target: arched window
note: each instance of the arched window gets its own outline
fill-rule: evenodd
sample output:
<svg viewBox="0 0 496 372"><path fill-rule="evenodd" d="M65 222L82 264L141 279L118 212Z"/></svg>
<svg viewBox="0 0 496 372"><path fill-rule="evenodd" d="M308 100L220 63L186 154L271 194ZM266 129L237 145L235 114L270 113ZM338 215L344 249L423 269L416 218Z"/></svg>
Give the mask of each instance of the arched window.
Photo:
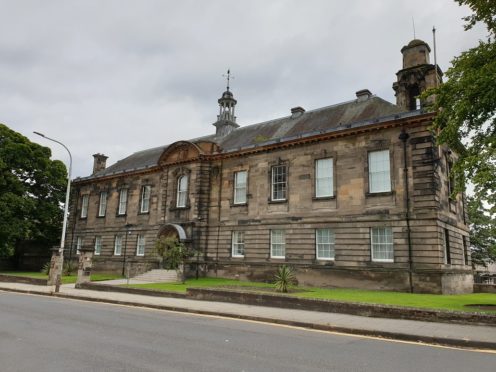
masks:
<svg viewBox="0 0 496 372"><path fill-rule="evenodd" d="M409 110L416 110L421 108L420 105L421 107L420 98L419 100L420 91L418 85L415 85L410 87L408 92L409 102L408 101Z"/></svg>
<svg viewBox="0 0 496 372"><path fill-rule="evenodd" d="M186 207L187 198L188 182L188 175L184 175L178 178L177 191L177 197L176 206L179 207Z"/></svg>

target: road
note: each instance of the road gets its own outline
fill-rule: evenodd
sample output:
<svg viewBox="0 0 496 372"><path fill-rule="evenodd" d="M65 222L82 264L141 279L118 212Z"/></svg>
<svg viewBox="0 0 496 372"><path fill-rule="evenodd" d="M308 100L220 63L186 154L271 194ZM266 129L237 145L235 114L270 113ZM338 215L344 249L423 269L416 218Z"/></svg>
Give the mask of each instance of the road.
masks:
<svg viewBox="0 0 496 372"><path fill-rule="evenodd" d="M390 341L236 320L171 312L4 292L0 292L0 371L217 371L396 371L478 371L496 371L496 354Z"/></svg>

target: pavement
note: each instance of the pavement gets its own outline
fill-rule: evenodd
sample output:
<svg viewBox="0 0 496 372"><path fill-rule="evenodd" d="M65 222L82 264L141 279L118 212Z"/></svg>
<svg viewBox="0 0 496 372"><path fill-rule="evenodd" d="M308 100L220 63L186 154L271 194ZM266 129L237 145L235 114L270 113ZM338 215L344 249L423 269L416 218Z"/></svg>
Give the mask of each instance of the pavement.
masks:
<svg viewBox="0 0 496 372"><path fill-rule="evenodd" d="M397 319L376 318L344 314L248 305L222 302L203 301L112 292L106 292L83 289L76 289L73 284L62 285L59 293L54 293L54 286L43 286L20 283L11 283L1 282L0 290L90 301L167 310L264 322L314 329L390 339L459 347L491 350L496 352L496 327L485 325L467 325L442 323ZM101 282L107 284L126 284L126 280L115 281Z"/></svg>

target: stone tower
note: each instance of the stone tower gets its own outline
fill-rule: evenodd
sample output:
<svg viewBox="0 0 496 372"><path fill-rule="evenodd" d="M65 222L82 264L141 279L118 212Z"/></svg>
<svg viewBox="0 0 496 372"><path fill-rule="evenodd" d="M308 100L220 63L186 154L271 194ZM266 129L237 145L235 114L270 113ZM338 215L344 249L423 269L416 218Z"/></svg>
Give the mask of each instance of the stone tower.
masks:
<svg viewBox="0 0 496 372"><path fill-rule="evenodd" d="M216 128L216 137L224 137L240 126L236 123L235 108L237 102L234 98L229 86L230 78L230 72L228 69L227 80L227 88L218 101L219 105L219 114L217 117L217 121L213 124Z"/></svg>
<svg viewBox="0 0 496 372"><path fill-rule="evenodd" d="M430 56L429 54L431 50L428 44L421 40L415 39L401 49L403 56L403 68L397 72L397 81L393 83L393 88L395 92L396 100L396 104L406 110L413 110L420 109L424 103L419 101L418 96L427 89L435 87L442 82L442 72L439 67L430 63Z"/></svg>

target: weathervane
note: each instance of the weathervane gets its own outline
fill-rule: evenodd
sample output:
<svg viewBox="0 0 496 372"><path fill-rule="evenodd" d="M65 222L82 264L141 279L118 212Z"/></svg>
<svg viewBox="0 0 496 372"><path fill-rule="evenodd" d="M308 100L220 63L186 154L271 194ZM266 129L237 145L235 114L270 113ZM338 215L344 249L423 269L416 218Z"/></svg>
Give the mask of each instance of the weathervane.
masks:
<svg viewBox="0 0 496 372"><path fill-rule="evenodd" d="M234 76L231 76L230 69L227 70L227 75L225 74L221 75L227 79L227 91L229 91L230 87L230 79L234 79Z"/></svg>

